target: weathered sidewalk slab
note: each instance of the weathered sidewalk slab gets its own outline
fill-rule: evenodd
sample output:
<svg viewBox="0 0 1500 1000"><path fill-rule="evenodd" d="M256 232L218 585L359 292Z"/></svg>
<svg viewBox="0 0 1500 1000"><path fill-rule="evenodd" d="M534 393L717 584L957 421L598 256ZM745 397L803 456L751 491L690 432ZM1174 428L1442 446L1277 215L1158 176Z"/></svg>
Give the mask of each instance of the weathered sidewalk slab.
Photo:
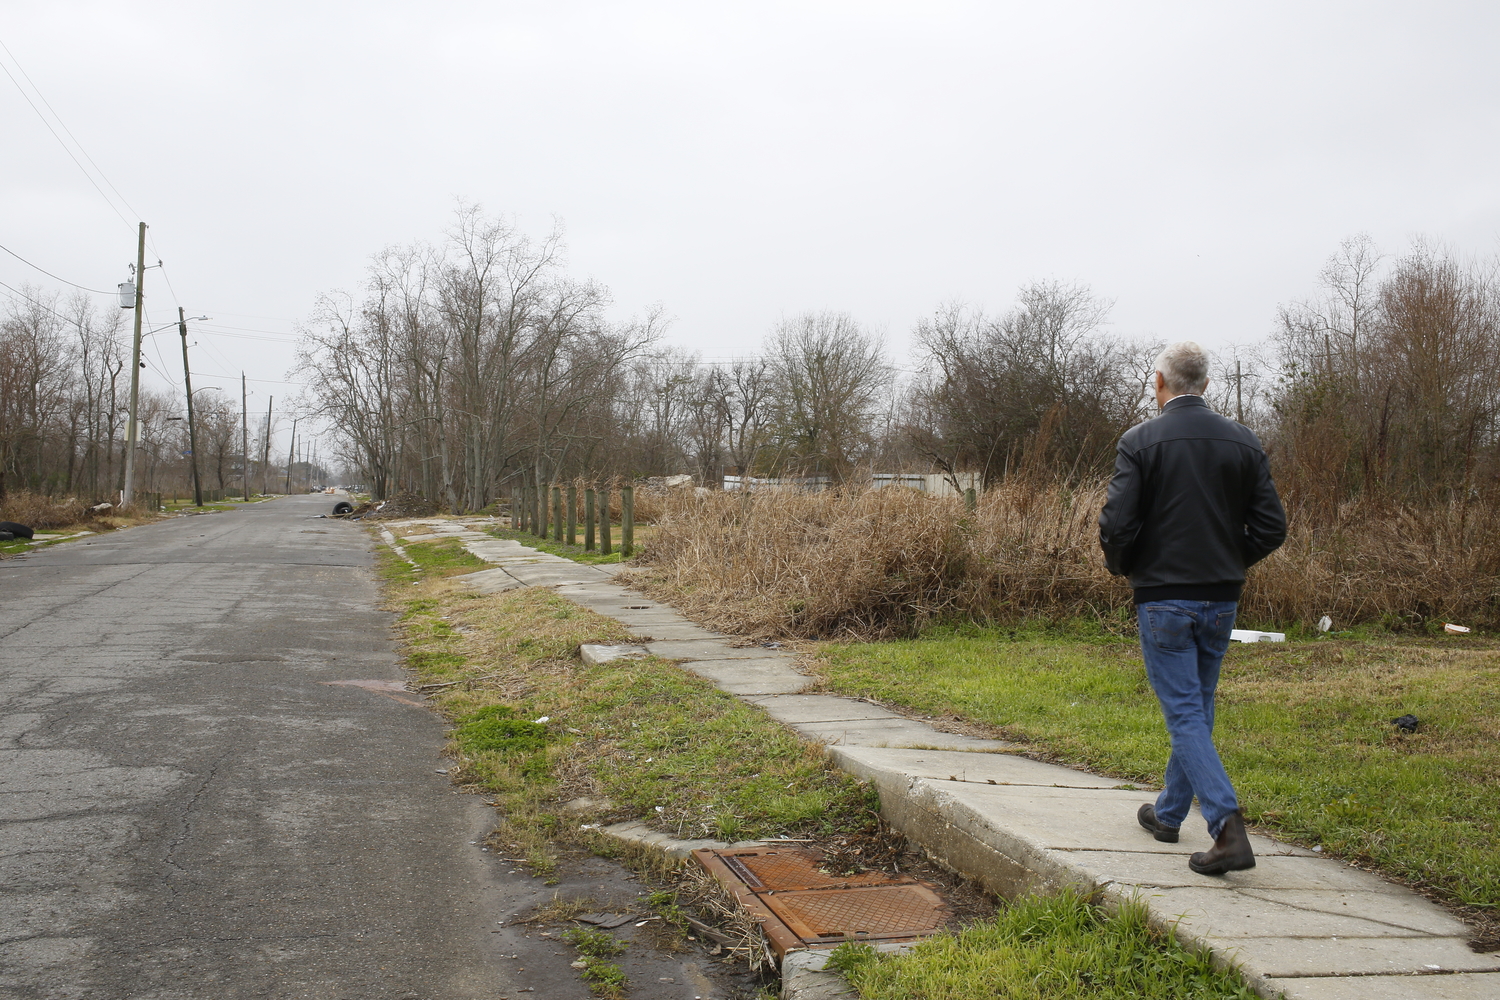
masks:
<svg viewBox="0 0 1500 1000"><path fill-rule="evenodd" d="M626 659L641 659L650 655L643 646L631 645L582 644L579 649L581 659L587 664L596 665Z"/></svg>
<svg viewBox="0 0 1500 1000"><path fill-rule="evenodd" d="M983 784L1111 788L1121 785L1119 781L1003 752L1016 746L997 740L991 741L994 751L989 753L925 750L909 750L867 747L839 747L830 749L830 757L842 770L871 781L884 774L899 773L911 780L926 779L967 782Z"/></svg>
<svg viewBox="0 0 1500 1000"><path fill-rule="evenodd" d="M1148 789L1019 756L1014 744L946 733L868 701L803 692L813 680L797 670L794 655L730 644L736 640L686 621L668 607L610 581L615 567L590 567L472 531L432 523L433 535L464 536L466 549L497 566L462 578L479 588L543 585L646 636L638 648L669 659L759 706L806 738L824 743L833 764L877 787L886 821L941 860L1005 896L1075 887L1145 904L1155 923L1240 969L1260 994L1294 1000L1494 1000L1500 997L1500 954L1476 954L1467 947L1468 929L1447 911L1401 886L1320 855L1256 834L1257 867L1218 878L1195 875L1186 865L1188 854L1211 846L1200 815L1192 813L1177 844L1159 843L1135 823L1136 809L1156 796ZM801 988L836 996L836 983L813 962L786 977L787 995L812 1000ZM621 834L651 845L672 841L639 823Z"/></svg>
<svg viewBox="0 0 1500 1000"><path fill-rule="evenodd" d="M1282 991L1287 1000L1413 1000L1492 1000L1500 995L1500 974L1429 974L1416 977L1409 975L1387 976L1331 977L1268 980L1269 987Z"/></svg>

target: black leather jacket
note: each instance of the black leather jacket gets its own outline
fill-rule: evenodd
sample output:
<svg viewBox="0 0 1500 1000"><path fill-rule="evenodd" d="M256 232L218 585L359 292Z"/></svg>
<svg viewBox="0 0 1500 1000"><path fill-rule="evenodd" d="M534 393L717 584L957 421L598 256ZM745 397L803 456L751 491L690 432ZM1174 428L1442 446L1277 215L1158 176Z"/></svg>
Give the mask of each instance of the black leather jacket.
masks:
<svg viewBox="0 0 1500 1000"><path fill-rule="evenodd" d="M1160 416L1127 430L1118 443L1115 471L1100 518L1100 539L1110 573L1129 577L1137 602L1163 599L1238 600L1247 568L1271 553L1286 540L1286 518L1259 441L1251 430L1212 411L1200 396L1180 396L1168 401Z"/></svg>

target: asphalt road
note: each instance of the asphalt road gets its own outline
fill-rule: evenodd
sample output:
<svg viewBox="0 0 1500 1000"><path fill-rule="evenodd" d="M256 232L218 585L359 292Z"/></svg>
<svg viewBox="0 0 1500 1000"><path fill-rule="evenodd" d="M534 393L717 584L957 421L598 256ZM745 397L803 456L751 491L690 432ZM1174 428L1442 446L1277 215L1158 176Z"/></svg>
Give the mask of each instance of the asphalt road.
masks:
<svg viewBox="0 0 1500 1000"><path fill-rule="evenodd" d="M377 610L370 540L357 525L308 518L332 507L322 496L289 498L221 514L185 517L59 545L0 563L0 994L8 998L433 998L501 997L533 981L496 922L527 907L542 892L535 882L502 874L475 843L493 827L493 815L477 797L455 793L443 774L441 721L398 687L403 680L386 614ZM577 985L550 995L588 995Z"/></svg>

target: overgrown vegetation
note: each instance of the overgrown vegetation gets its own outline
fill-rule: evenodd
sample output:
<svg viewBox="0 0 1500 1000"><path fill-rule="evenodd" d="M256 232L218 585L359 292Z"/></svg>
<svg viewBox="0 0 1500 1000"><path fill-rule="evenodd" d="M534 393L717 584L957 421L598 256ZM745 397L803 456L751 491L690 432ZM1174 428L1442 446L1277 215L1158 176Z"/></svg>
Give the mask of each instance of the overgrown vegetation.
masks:
<svg viewBox="0 0 1500 1000"><path fill-rule="evenodd" d="M753 707L666 661L651 659L588 666L576 656L580 643L622 643L633 638L622 626L538 587L485 597L430 580L397 595L411 665L441 711L453 721L458 780L493 793L502 815L501 837L518 846L545 871L550 865L551 840L593 842L596 825L629 819L681 836L713 836L729 840L824 833L868 823L876 806L872 792L828 768L822 754ZM393 581L413 576L408 565L386 554L386 572Z"/></svg>
<svg viewBox="0 0 1500 1000"><path fill-rule="evenodd" d="M1461 906L1500 911L1500 852L1495 851L1500 805L1493 792L1500 776L1500 642L1470 638L1425 639L1377 638L1233 646L1225 660L1215 739L1250 818L1290 837L1396 876ZM1159 782L1170 747L1133 642L1009 641L995 632L978 632L905 641L827 646L819 666L827 687L842 694L870 697L932 715L952 715L987 724L1047 756L1131 780ZM1416 734L1401 733L1390 721L1410 712L1422 721Z"/></svg>
<svg viewBox="0 0 1500 1000"><path fill-rule="evenodd" d="M1106 573L1097 547L1097 518L1104 496L1104 482L1071 486L1061 480L1015 480L980 494L973 512L960 500L901 489L807 493L785 489L678 496L670 502L642 556L652 593L706 624L737 634L812 638L912 636L933 622L972 621L1014 624L1034 619L1088 618L1120 633L1133 630L1130 587ZM1347 505L1329 522L1289 500L1291 531L1286 545L1252 570L1241 603L1241 620L1248 625L1310 626L1326 613L1342 628L1357 623L1422 630L1447 620L1484 628L1500 628L1500 491L1423 504L1370 499Z"/></svg>
<svg viewBox="0 0 1500 1000"><path fill-rule="evenodd" d="M0 499L0 521L10 521L26 525L41 533L70 535L80 532L105 532L154 520L157 515L144 511L122 512L115 508L102 512L92 510L91 505L73 498L56 498L29 491L12 491ZM0 542L0 557L14 555L42 546L56 544L66 539L36 540L17 539L9 542Z"/></svg>
<svg viewBox="0 0 1500 1000"><path fill-rule="evenodd" d="M1072 1000L1077 997L1104 1000L1252 1000L1257 996L1236 972L1214 968L1211 956L1186 950L1174 938L1150 929L1144 906L1126 905L1115 915L1103 916L1081 895L1065 893L1057 896L1020 898L1001 910L993 921L971 925L958 932L926 939L904 955L879 954L867 945L845 944L836 949L829 963L848 978L862 1000L972 1000L977 997L1003 997L1007 1000Z"/></svg>

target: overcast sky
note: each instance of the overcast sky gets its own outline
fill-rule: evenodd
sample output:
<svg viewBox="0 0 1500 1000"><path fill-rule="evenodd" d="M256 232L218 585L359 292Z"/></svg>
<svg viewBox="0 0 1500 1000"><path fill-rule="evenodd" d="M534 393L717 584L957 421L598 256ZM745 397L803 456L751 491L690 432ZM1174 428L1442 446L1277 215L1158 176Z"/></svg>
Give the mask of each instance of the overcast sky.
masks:
<svg viewBox="0 0 1500 1000"><path fill-rule="evenodd" d="M669 338L712 359L752 351L779 317L811 309L847 310L904 358L913 324L944 301L961 299L999 312L1028 279L1080 280L1114 302L1111 329L1121 335L1200 339L1211 346L1262 338L1279 303L1314 293L1317 270L1343 237L1365 230L1390 252L1422 233L1466 253L1493 255L1500 235L1500 6L1492 3L828 3L381 3L131 4L0 0L0 62L21 86L0 74L0 244L73 283L112 290L135 258L135 222L144 220L171 287L147 273L148 319L156 326L196 313L194 371L254 377L252 405L290 396L293 331L320 291L359 288L369 256L386 245L440 237L461 197L540 235L562 220L571 272L609 286L620 319L660 302L674 319ZM178 384L177 339L166 333L147 384ZM66 287L0 253L0 282ZM73 149L87 175L26 100L29 95Z"/></svg>

